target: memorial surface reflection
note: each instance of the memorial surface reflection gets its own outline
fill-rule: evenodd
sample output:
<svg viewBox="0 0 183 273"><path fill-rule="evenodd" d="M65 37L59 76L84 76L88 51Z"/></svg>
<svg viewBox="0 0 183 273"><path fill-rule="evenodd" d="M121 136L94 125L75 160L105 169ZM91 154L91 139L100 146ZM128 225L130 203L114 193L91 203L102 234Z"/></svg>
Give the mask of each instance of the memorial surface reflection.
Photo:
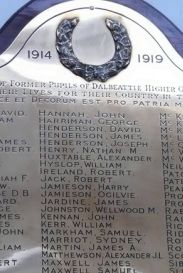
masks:
<svg viewBox="0 0 183 273"><path fill-rule="evenodd" d="M162 32L144 16L128 7L108 1L82 1L76 0L55 5L36 16L21 32L13 43L0 57L0 168L1 172L0 181L0 232L2 239L0 246L0 271L19 273L93 273L140 273L164 273L171 272L182 273L182 196L183 113L182 111L183 61ZM112 61L117 66L113 58L116 51L115 39L119 42L124 39L128 49L127 56L121 49L124 45L123 40L118 52L124 56L125 69L114 75L105 74L103 79L100 73L88 74L83 77L62 63L63 58L67 57L66 63L76 68L75 59L86 68L103 68ZM116 39L116 33L108 29L105 22L108 17L107 23L120 28ZM75 29L69 28L73 22ZM100 42L102 46L98 49Z"/></svg>

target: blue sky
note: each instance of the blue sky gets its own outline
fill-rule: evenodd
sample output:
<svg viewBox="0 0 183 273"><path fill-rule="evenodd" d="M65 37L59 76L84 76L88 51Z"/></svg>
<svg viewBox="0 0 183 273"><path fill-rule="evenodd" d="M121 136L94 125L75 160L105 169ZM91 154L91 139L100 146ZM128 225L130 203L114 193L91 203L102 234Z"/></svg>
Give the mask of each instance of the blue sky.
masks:
<svg viewBox="0 0 183 273"><path fill-rule="evenodd" d="M147 2L161 11L175 24L183 31L183 18L182 20L183 14L183 0L146 0L146 2ZM0 27L4 24L9 17L18 9L29 1L25 0L0 0L0 15L1 13L0 20Z"/></svg>

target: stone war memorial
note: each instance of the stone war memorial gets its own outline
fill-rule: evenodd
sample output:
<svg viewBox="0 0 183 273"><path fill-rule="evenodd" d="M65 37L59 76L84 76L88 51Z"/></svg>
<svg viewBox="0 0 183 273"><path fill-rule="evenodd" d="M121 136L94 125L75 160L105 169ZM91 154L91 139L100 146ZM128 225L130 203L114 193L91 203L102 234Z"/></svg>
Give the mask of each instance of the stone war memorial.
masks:
<svg viewBox="0 0 183 273"><path fill-rule="evenodd" d="M63 1L59 0L34 0L29 2L14 14L2 28L0 34L0 272L9 273L183 273L183 33L161 13L143 0L118 0L114 1L92 0Z"/></svg>

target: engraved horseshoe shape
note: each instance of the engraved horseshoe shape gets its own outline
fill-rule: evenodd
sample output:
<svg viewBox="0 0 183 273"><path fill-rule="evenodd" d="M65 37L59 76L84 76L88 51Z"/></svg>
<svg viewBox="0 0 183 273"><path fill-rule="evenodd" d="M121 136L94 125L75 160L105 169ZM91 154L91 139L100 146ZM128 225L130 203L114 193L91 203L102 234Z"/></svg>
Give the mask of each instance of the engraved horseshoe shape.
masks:
<svg viewBox="0 0 183 273"><path fill-rule="evenodd" d="M115 45L115 52L113 58L107 62L101 65L95 65L85 64L79 61L79 60L75 55L72 45L72 37L73 31L76 26L79 22L79 18L75 18L71 19L64 19L58 26L56 34L56 47L59 57L61 63L67 68L75 74L83 78L88 82L96 80L104 82L116 75L128 66L130 62L132 49L131 43L126 29L122 24L114 20L108 19L105 20L106 25L110 31L112 35Z"/></svg>

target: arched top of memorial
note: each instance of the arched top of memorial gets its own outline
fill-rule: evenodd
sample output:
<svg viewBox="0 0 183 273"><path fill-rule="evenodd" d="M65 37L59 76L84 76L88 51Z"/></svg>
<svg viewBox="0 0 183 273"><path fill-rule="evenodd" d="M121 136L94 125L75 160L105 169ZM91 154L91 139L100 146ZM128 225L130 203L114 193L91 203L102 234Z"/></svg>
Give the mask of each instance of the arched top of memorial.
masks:
<svg viewBox="0 0 183 273"><path fill-rule="evenodd" d="M68 2L67 0L32 0L15 13L6 23L0 30L0 54L4 52L10 45L21 31L31 20L42 12L49 8L61 3ZM132 9L136 11L147 18L159 28L164 34L168 39L178 53L183 57L183 33L167 18L161 13L153 7L147 3L141 0L113 0L113 2L123 5Z"/></svg>

